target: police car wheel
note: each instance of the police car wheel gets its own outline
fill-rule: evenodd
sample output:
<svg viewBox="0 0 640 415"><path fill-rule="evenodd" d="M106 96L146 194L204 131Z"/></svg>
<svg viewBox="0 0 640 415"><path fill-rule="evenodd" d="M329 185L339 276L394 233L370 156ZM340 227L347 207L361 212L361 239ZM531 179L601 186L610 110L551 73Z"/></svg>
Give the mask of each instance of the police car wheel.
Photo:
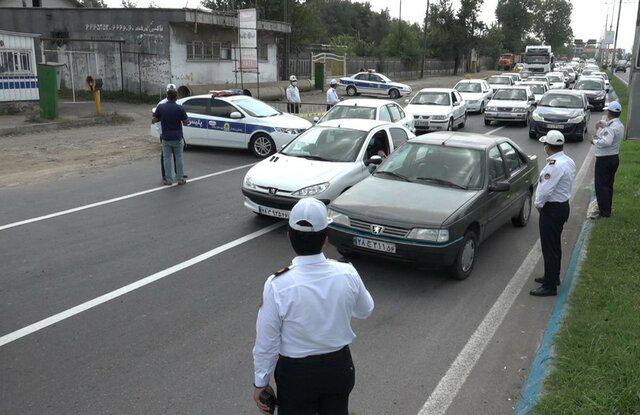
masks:
<svg viewBox="0 0 640 415"><path fill-rule="evenodd" d="M254 155L260 158L264 158L270 156L276 152L276 146L272 138L265 134L256 134L251 140L249 144L250 149Z"/></svg>
<svg viewBox="0 0 640 415"><path fill-rule="evenodd" d="M531 212L532 206L532 202L531 193L528 191L523 201L523 204L519 212L518 216L512 218L511 220L513 225L517 227L525 227L529 220Z"/></svg>
<svg viewBox="0 0 640 415"><path fill-rule="evenodd" d="M458 128L461 129L459 128L464 128L466 123L467 118L467 114L465 112L465 114L462 121L459 125Z"/></svg>
<svg viewBox="0 0 640 415"><path fill-rule="evenodd" d="M358 93L357 92L356 88L352 86L348 86L346 89L346 92L348 96L354 96Z"/></svg>
<svg viewBox="0 0 640 415"><path fill-rule="evenodd" d="M464 280L469 276L474 268L478 245L478 239L476 233L471 229L466 232L455 261L449 270L451 277L457 280Z"/></svg>
<svg viewBox="0 0 640 415"><path fill-rule="evenodd" d="M389 95L391 99L398 99L400 96L400 94L398 90L396 89L392 89L389 91Z"/></svg>

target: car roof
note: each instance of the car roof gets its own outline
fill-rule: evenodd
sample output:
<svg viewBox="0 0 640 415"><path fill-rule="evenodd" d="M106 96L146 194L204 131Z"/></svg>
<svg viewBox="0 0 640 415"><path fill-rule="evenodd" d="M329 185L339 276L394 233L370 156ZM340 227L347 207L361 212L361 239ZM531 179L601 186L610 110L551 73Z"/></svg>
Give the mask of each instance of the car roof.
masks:
<svg viewBox="0 0 640 415"><path fill-rule="evenodd" d="M390 100L386 100L363 98L354 98L352 99L348 99L340 102L335 105L340 106L356 106L369 107L373 107L377 108L381 106L390 104L395 102Z"/></svg>
<svg viewBox="0 0 640 415"><path fill-rule="evenodd" d="M232 101L240 99L244 99L248 98L257 99L250 96L244 95L232 95L228 96L219 96L214 98L223 100ZM181 98L177 101L183 101L188 99L199 98L211 99L213 95L209 94L202 94L200 95L194 95L182 98Z"/></svg>
<svg viewBox="0 0 640 415"><path fill-rule="evenodd" d="M603 83L604 83L604 79L602 77L598 76L596 76L584 75L583 77L582 75L578 81L578 82L584 80L590 80L599 81Z"/></svg>
<svg viewBox="0 0 640 415"><path fill-rule="evenodd" d="M528 89L525 84L523 87L521 84L519 85L506 86L498 88L498 90L504 90L502 89L509 90L526 90Z"/></svg>
<svg viewBox="0 0 640 415"><path fill-rule="evenodd" d="M492 75L488 78L497 77L501 77L510 78L510 76L509 75L501 74L495 74L493 75Z"/></svg>
<svg viewBox="0 0 640 415"><path fill-rule="evenodd" d="M455 91L457 91L453 88L424 88L417 92L445 92L449 93Z"/></svg>
<svg viewBox="0 0 640 415"><path fill-rule="evenodd" d="M582 92L574 90L568 89L552 89L546 92L548 94L565 95L569 95L582 96Z"/></svg>
<svg viewBox="0 0 640 415"><path fill-rule="evenodd" d="M455 147L478 149L482 149L483 150L491 147L496 144L508 140L503 137L476 133L442 131L438 131L416 137L408 141L413 143L443 145Z"/></svg>
<svg viewBox="0 0 640 415"><path fill-rule="evenodd" d="M321 122L318 126L323 127L345 128L358 130L367 132L377 127L385 125L397 126L389 122L380 120L358 119L347 119L335 119Z"/></svg>
<svg viewBox="0 0 640 415"><path fill-rule="evenodd" d="M525 81L520 84L520 86L525 85L523 86L534 85L547 85L547 83L543 81L538 81L532 80L534 81Z"/></svg>
<svg viewBox="0 0 640 415"><path fill-rule="evenodd" d="M485 80L481 79L462 79L457 82L458 83L477 83L486 82Z"/></svg>

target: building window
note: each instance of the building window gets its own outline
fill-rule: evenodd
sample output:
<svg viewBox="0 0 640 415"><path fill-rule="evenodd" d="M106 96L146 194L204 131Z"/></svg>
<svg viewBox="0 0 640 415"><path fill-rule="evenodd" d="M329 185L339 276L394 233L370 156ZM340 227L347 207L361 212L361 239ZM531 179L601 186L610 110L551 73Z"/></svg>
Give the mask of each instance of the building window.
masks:
<svg viewBox="0 0 640 415"><path fill-rule="evenodd" d="M0 53L0 73L3 74L26 74L24 73L32 74L32 60L30 51L18 50L11 50L7 51L5 50Z"/></svg>
<svg viewBox="0 0 640 415"><path fill-rule="evenodd" d="M229 60L231 59L231 42L211 42L193 41L191 42L187 42L186 46L187 50L187 60L198 61Z"/></svg>
<svg viewBox="0 0 640 415"><path fill-rule="evenodd" d="M37 8L43 7L42 6L42 4L41 0L32 0L32 7Z"/></svg>
<svg viewBox="0 0 640 415"><path fill-rule="evenodd" d="M268 61L268 44L259 44L258 47L258 59L262 61Z"/></svg>

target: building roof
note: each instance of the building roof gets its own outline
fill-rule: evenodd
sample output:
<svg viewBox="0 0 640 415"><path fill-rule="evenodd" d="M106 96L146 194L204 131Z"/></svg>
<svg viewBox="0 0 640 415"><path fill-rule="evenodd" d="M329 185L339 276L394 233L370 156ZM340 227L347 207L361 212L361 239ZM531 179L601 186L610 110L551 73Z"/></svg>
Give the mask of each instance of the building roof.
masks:
<svg viewBox="0 0 640 415"><path fill-rule="evenodd" d="M23 32L19 32L4 30L0 29L0 35L16 36L27 37L37 38L41 36L41 34L29 33Z"/></svg>

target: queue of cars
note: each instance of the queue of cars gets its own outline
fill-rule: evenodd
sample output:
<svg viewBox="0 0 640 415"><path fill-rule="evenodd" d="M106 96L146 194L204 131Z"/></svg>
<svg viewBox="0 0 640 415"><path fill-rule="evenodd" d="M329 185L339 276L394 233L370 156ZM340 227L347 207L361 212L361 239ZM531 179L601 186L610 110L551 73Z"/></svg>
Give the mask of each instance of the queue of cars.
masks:
<svg viewBox="0 0 640 415"><path fill-rule="evenodd" d="M517 122L528 127L530 138L537 138L552 129L562 130L566 137L582 141L587 130L591 110L604 107L606 87L603 77L582 73L571 90L564 88L575 76L575 71L558 70L541 77L530 74L508 73L490 76L487 80L463 79L452 88L424 88L406 100L404 108L392 100L353 98L340 102L312 123L294 115L282 113L264 102L242 95L201 95L178 100L188 112L189 124L184 130L186 144L247 148L262 159L246 173L241 186L245 207L256 214L278 218L287 218L292 207L301 198L314 196L328 205L330 218L329 240L344 256L365 255L446 268L455 279L466 279L472 273L480 243L509 220L516 226L526 226L531 213L532 197L537 182L538 168L536 156L525 154L517 144L503 137L454 132L465 125L468 111L483 114L485 125L495 122ZM359 85L342 78L344 88L355 87L348 95L367 94ZM392 96L411 95L409 88ZM395 84L383 79L388 86Z"/></svg>

